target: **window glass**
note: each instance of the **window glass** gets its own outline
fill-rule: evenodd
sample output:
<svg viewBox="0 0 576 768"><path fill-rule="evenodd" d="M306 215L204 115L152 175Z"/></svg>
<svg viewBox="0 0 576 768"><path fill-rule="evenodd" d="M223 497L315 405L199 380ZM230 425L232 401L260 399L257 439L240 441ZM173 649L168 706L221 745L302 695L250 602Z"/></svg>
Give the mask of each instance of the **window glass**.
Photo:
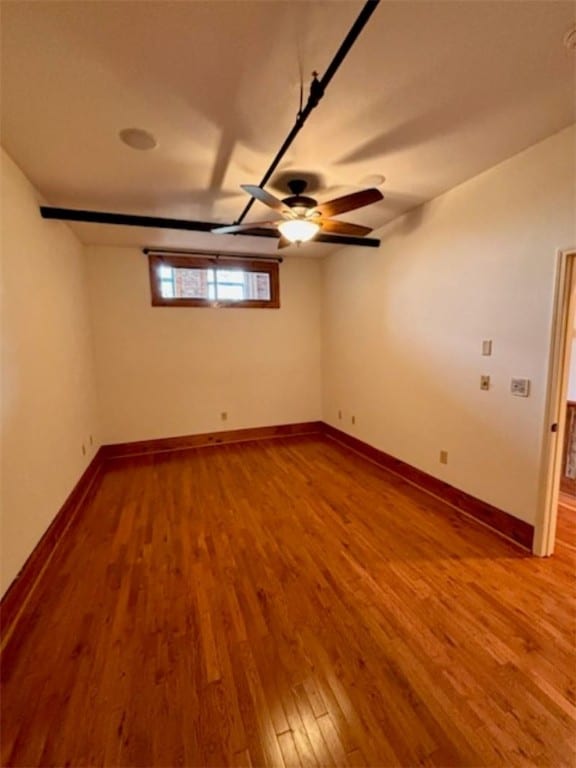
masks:
<svg viewBox="0 0 576 768"><path fill-rule="evenodd" d="M256 261L222 265L207 265L208 258L156 256L151 255L149 259L153 304L163 306L220 306L275 307L279 306L278 291L278 264L274 262L262 264Z"/></svg>

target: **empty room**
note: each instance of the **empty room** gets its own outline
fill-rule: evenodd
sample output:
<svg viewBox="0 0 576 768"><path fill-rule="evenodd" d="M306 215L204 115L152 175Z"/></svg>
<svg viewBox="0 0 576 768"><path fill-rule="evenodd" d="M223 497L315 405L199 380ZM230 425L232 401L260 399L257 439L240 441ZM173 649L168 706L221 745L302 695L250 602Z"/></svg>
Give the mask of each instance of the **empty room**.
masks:
<svg viewBox="0 0 576 768"><path fill-rule="evenodd" d="M368 0L2 0L0 4L1 150L0 192L1 442L1 765L5 767L402 766L573 766L576 761L576 504L571 501L576 462L573 342L576 324L576 4L562 0Z"/></svg>

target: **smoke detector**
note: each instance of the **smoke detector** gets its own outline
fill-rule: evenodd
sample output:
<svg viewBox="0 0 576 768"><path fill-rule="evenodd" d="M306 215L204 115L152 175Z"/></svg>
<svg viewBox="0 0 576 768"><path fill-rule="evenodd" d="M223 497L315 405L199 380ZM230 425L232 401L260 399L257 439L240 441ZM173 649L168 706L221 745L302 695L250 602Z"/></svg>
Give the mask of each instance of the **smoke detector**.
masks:
<svg viewBox="0 0 576 768"><path fill-rule="evenodd" d="M157 145L157 140L151 133L145 130L137 128L127 128L119 131L119 136L120 140L132 149L144 151L154 149Z"/></svg>

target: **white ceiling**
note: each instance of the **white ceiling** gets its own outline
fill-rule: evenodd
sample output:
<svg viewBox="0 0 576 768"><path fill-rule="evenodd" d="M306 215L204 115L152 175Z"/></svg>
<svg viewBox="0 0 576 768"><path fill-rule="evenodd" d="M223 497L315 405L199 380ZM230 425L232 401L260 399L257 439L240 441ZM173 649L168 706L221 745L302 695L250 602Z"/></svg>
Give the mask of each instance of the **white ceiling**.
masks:
<svg viewBox="0 0 576 768"><path fill-rule="evenodd" d="M50 205L187 218L230 223L238 217L248 199L239 184L258 183L297 117L301 72L308 90L312 69L323 74L364 3L309 0L106 1L37 2L4 0L1 4L2 143ZM305 171L320 177L313 196L323 200L377 183L384 175L384 201L342 217L377 228L404 211L434 197L575 121L576 58L561 43L575 19L575 3L552 0L428 2L405 0L380 4L278 170L284 178L287 172ZM275 240L82 224L73 226L84 242L273 251ZM119 130L130 127L146 128L156 136L160 145L150 153L130 150L117 139ZM256 202L247 220L268 219L269 210ZM311 254L324 255L332 246L319 244L306 246ZM288 193L272 183L269 188L277 193Z"/></svg>

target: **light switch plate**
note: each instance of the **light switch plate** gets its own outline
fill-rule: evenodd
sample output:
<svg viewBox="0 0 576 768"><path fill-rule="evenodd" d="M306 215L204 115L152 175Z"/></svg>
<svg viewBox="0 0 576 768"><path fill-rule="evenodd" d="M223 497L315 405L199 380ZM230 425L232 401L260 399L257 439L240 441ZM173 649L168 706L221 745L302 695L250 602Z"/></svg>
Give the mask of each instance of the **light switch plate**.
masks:
<svg viewBox="0 0 576 768"><path fill-rule="evenodd" d="M530 380L525 378L512 378L510 390L512 395L519 397L528 397L530 389Z"/></svg>
<svg viewBox="0 0 576 768"><path fill-rule="evenodd" d="M482 355L485 356L491 356L492 352L492 340L484 340L482 343Z"/></svg>
<svg viewBox="0 0 576 768"><path fill-rule="evenodd" d="M480 389L483 390L489 390L490 388L490 376L488 375L481 375L480 385Z"/></svg>

